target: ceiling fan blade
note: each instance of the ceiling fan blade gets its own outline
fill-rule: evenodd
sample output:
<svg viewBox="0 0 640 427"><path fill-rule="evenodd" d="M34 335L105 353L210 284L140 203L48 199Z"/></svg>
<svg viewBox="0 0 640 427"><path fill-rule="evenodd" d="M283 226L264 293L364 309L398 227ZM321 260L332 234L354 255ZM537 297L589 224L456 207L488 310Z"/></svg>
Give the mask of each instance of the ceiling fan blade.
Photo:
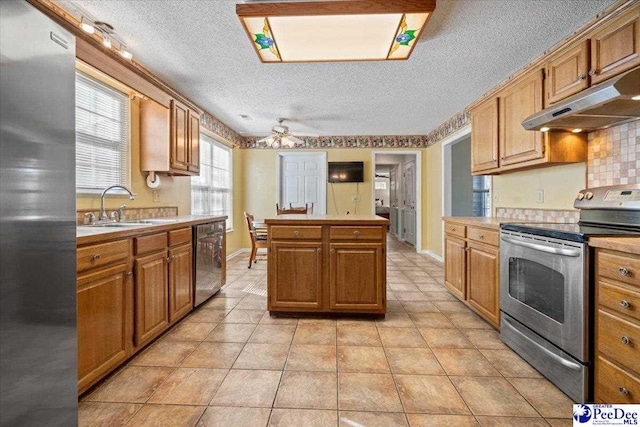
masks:
<svg viewBox="0 0 640 427"><path fill-rule="evenodd" d="M306 142L294 136L290 135L287 135L282 137L282 143L291 147L292 147L296 145L302 145Z"/></svg>
<svg viewBox="0 0 640 427"><path fill-rule="evenodd" d="M265 143L268 145L272 145L275 140L275 136L271 135L264 138L257 140L256 143Z"/></svg>
<svg viewBox="0 0 640 427"><path fill-rule="evenodd" d="M318 138L319 136L319 134L313 133L295 132L290 132L290 135L301 137L309 137Z"/></svg>

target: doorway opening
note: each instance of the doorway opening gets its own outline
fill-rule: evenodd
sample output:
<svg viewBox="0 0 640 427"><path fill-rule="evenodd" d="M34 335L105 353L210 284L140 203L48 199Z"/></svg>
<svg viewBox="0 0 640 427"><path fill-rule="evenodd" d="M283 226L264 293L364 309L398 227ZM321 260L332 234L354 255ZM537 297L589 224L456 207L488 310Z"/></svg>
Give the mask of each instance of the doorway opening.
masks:
<svg viewBox="0 0 640 427"><path fill-rule="evenodd" d="M372 183L373 199L373 212L377 215L388 218L390 222L389 232L401 240L414 246L419 253L421 249L421 217L420 213L421 207L421 153L417 151L373 151Z"/></svg>

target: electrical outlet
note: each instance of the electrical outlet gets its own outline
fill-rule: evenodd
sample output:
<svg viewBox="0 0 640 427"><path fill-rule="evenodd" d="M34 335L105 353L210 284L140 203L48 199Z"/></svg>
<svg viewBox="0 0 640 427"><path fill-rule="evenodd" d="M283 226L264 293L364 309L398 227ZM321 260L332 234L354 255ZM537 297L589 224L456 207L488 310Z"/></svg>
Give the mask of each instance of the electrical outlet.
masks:
<svg viewBox="0 0 640 427"><path fill-rule="evenodd" d="M153 202L160 202L160 191L158 190L154 190L153 193Z"/></svg>
<svg viewBox="0 0 640 427"><path fill-rule="evenodd" d="M359 203L361 202L361 198L360 195L352 195L352 202L355 203Z"/></svg>
<svg viewBox="0 0 640 427"><path fill-rule="evenodd" d="M493 201L496 203L498 203L500 200L499 194L496 192L494 192L493 197Z"/></svg>
<svg viewBox="0 0 640 427"><path fill-rule="evenodd" d="M544 190L540 189L538 190L536 190L536 202L539 203L544 203Z"/></svg>

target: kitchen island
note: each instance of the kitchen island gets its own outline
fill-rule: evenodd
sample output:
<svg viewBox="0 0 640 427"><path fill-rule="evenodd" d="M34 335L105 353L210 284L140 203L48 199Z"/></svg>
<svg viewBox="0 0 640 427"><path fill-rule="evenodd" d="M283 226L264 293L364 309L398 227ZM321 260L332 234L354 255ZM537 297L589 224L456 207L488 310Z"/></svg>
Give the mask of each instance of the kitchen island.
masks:
<svg viewBox="0 0 640 427"><path fill-rule="evenodd" d="M331 314L352 313L384 315L386 311L386 235L388 219L373 215L281 215L276 217L265 219L268 231L268 310L272 313L327 313Z"/></svg>

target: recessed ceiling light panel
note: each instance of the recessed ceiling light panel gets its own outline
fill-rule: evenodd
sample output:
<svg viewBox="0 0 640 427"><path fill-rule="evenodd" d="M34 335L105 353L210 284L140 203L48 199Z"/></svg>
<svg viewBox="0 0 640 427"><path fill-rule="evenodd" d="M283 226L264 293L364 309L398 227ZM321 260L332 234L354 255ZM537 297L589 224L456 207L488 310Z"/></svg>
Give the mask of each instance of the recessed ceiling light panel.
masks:
<svg viewBox="0 0 640 427"><path fill-rule="evenodd" d="M422 31L435 7L435 0L406 0L401 2L374 0L335 0L331 1L310 1L281 3L273 2L267 3L261 2L236 5L237 13L256 51L263 62L300 62L408 59Z"/></svg>

